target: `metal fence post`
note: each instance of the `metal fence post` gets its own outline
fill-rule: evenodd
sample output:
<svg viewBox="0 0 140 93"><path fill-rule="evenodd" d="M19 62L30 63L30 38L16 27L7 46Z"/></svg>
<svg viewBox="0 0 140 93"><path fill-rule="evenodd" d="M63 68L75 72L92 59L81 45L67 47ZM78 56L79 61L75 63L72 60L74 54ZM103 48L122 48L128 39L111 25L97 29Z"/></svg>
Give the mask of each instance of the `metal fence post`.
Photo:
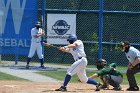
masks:
<svg viewBox="0 0 140 93"><path fill-rule="evenodd" d="M2 23L2 19L4 14L2 10L0 10L0 38L2 38L2 30L3 26ZM2 47L0 47L0 64L2 60L1 61L2 56L1 58L2 51Z"/></svg>
<svg viewBox="0 0 140 93"><path fill-rule="evenodd" d="M17 44L15 51L16 49L15 56L15 65L19 64L18 63L19 51L19 46ZM16 35L16 38L19 42L19 35Z"/></svg>
<svg viewBox="0 0 140 93"><path fill-rule="evenodd" d="M103 0L100 0L99 5L100 3L99 10L99 45L98 58L102 58L102 39L103 25Z"/></svg>
<svg viewBox="0 0 140 93"><path fill-rule="evenodd" d="M41 17L42 27L45 32L45 12L46 4L46 0L42 0L42 13ZM42 43L43 49L42 47L43 56L44 54L44 45ZM42 41L44 41L44 39L46 38L42 37Z"/></svg>

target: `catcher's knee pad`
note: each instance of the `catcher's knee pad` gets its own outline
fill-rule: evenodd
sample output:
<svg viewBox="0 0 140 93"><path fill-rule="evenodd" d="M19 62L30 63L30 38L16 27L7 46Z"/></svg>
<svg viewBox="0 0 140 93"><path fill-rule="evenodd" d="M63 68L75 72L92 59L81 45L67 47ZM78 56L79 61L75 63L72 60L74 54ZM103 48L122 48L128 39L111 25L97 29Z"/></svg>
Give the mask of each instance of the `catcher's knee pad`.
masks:
<svg viewBox="0 0 140 93"><path fill-rule="evenodd" d="M116 87L118 87L120 85L113 80L111 78L108 82L111 86Z"/></svg>
<svg viewBox="0 0 140 93"><path fill-rule="evenodd" d="M111 79L111 76L109 75L104 75L103 78L103 80L107 81Z"/></svg>
<svg viewBox="0 0 140 93"><path fill-rule="evenodd" d="M102 76L100 76L100 78L102 81L104 77Z"/></svg>

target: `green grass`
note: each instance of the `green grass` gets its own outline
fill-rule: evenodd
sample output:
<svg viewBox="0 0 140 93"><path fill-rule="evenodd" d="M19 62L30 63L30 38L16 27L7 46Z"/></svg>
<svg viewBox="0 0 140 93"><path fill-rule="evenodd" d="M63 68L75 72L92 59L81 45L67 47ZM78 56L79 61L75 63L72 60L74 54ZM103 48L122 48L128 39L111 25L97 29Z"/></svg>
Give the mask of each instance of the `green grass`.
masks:
<svg viewBox="0 0 140 93"><path fill-rule="evenodd" d="M27 80L20 78L7 74L6 74L2 72L0 72L0 80L10 80L23 81L27 81Z"/></svg>
<svg viewBox="0 0 140 93"><path fill-rule="evenodd" d="M40 71L42 72L35 72L46 76L47 76L57 79L63 81L65 77L66 73L66 71L46 71L48 72L44 71ZM73 83L77 83L78 81L77 82L78 78L78 77L79 76L76 75L72 76L71 81ZM87 72L87 76L90 76L95 73L91 72ZM100 81L100 79L98 78L95 79L98 81Z"/></svg>
<svg viewBox="0 0 140 93"><path fill-rule="evenodd" d="M53 65L57 65L60 66L58 65L63 66L71 66L71 64L66 64L54 63L48 63L48 64ZM117 66L117 69L120 70L127 70L127 66ZM87 68L96 68L96 65L87 65Z"/></svg>
<svg viewBox="0 0 140 93"><path fill-rule="evenodd" d="M42 71L40 72L35 72L46 76L47 76L57 79L63 81L65 77L66 73L66 71ZM77 81L78 79L77 75L73 75L75 76L72 76L72 78L70 82L75 83L79 82ZM123 73L123 83L121 84L128 84L127 78L125 73ZM137 82L140 86L140 74L136 74L135 77L137 81ZM93 72L87 72L87 76L90 76L95 73ZM96 81L101 82L99 78L95 78Z"/></svg>

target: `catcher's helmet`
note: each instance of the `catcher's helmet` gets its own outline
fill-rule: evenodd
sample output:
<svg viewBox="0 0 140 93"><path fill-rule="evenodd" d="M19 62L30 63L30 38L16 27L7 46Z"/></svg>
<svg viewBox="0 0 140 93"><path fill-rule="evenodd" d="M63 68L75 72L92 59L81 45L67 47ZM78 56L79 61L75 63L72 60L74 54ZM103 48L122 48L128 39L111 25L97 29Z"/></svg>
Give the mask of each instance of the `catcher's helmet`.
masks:
<svg viewBox="0 0 140 93"><path fill-rule="evenodd" d="M70 35L67 40L67 42L68 40L71 44L77 40L77 36L75 35Z"/></svg>
<svg viewBox="0 0 140 93"><path fill-rule="evenodd" d="M104 59L99 59L96 64L98 70L102 69L103 67L107 65L107 61Z"/></svg>

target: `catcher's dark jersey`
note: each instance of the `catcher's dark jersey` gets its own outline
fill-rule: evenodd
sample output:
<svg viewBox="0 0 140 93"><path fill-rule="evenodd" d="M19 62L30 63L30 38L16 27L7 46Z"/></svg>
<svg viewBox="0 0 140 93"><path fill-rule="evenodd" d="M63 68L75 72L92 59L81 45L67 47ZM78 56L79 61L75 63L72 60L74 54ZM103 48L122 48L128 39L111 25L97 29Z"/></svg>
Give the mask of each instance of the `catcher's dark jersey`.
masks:
<svg viewBox="0 0 140 93"><path fill-rule="evenodd" d="M106 66L97 72L98 76L103 76L108 74L111 75L117 76L121 75L122 77L122 74L118 71L116 69L116 64L114 63L109 64L111 65Z"/></svg>

